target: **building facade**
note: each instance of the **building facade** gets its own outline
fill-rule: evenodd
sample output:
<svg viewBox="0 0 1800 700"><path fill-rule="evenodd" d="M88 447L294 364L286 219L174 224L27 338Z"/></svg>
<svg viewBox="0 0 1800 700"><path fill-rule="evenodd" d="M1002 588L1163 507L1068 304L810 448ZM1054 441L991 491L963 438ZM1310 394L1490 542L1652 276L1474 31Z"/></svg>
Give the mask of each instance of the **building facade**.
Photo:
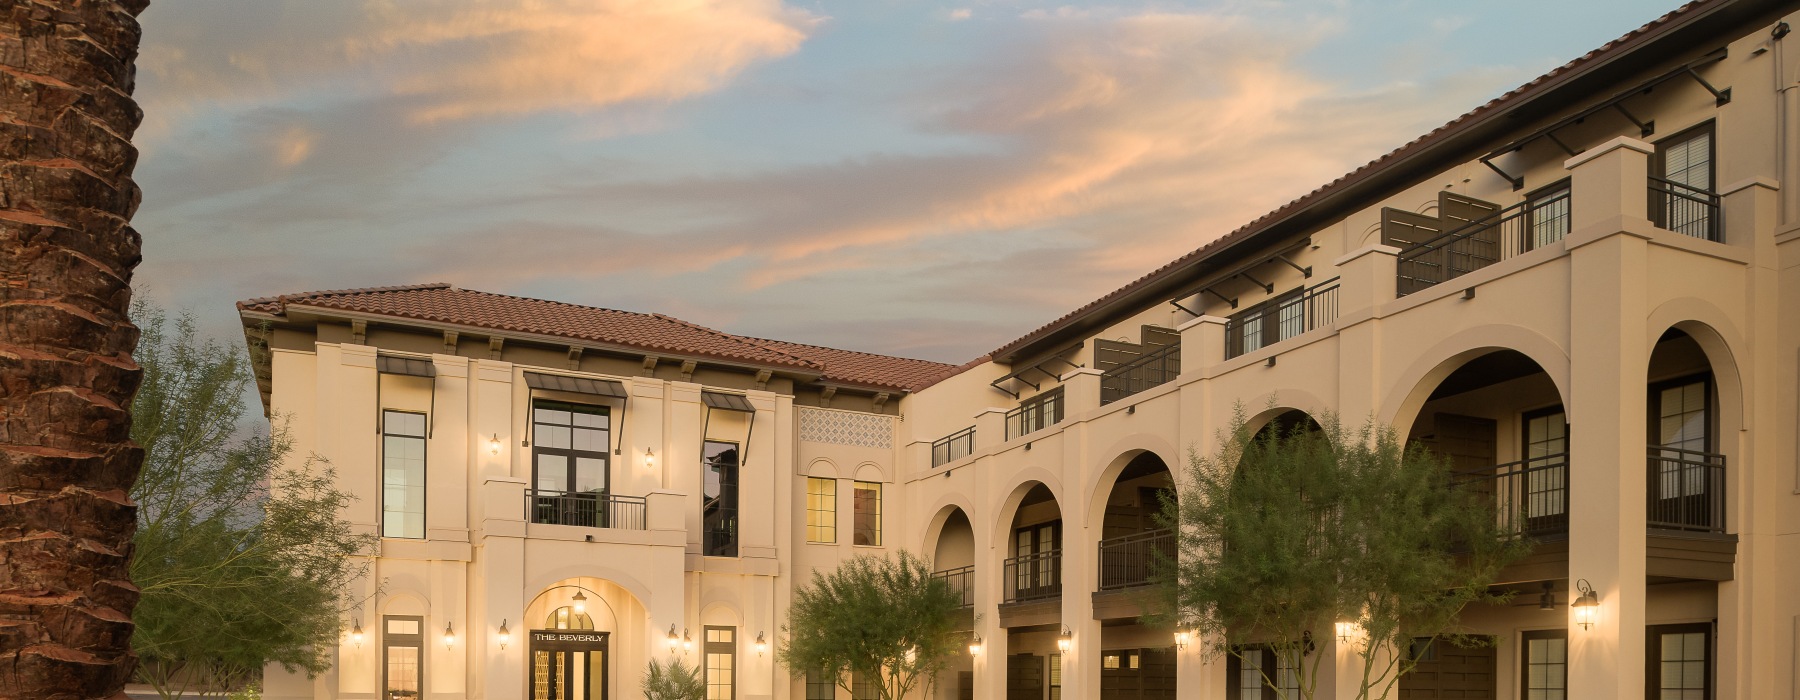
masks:
<svg viewBox="0 0 1800 700"><path fill-rule="evenodd" d="M1286 698L1291 689L1262 686L1257 657L1221 660L1140 619L1153 552L1173 549L1150 515L1159 495L1180 480L1188 451L1210 452L1239 406L1256 425L1289 424L1325 413L1376 419L1450 457L1459 482L1488 494L1536 544L1499 582L1519 604L1469 610L1463 623L1498 640L1493 649L1417 648L1420 667L1398 686L1411 698L1775 698L1800 694L1800 188L1800 78L1797 2L1710 0L1690 3L981 358L959 367L740 336L672 319L429 285L294 294L239 303L267 409L307 458L330 465L358 500L349 519L382 537L363 607L348 621L333 671L314 680L270 670L268 698L632 698L648 660L680 657L705 668L711 698L815 699L842 693L774 663L773 652L794 586L854 554L914 550L963 593L973 649L936 683L936 698ZM1323 633L1324 697L1353 696L1352 650ZM1576 625L1571 601L1591 587L1599 605L1590 625Z"/></svg>

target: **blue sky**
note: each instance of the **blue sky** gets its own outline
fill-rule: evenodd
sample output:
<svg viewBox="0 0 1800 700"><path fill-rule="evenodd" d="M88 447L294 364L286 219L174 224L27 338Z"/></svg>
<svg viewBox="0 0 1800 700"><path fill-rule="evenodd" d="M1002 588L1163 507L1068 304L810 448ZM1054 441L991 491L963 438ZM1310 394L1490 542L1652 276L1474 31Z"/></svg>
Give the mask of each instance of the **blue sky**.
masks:
<svg viewBox="0 0 1800 700"><path fill-rule="evenodd" d="M235 299L306 290L441 281L475 289L677 316L732 332L953 362L968 360L1107 292L1521 83L1673 9L1673 2L1265 1L1050 3L1022 0L781 2L777 0L156 0L145 13L137 93L147 117L137 136L144 201L134 222L146 241L137 283L164 305L192 308L207 328L230 332Z"/></svg>

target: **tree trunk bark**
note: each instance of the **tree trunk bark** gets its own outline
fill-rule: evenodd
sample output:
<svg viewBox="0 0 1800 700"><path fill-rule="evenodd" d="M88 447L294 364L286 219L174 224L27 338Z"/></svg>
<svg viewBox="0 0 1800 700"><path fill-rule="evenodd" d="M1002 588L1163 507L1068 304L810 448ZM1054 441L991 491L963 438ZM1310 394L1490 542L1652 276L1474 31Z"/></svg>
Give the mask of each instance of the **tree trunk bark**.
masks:
<svg viewBox="0 0 1800 700"><path fill-rule="evenodd" d="M140 30L136 18L149 0L0 0L0 698L61 699L118 698L136 660L130 650L131 618L138 593L127 576L136 509L128 497L143 455L129 439L130 403L141 376L131 356L138 333L127 317L131 272L139 260L140 237L128 224L140 198L131 176L137 153L128 140L142 117L131 95Z"/></svg>

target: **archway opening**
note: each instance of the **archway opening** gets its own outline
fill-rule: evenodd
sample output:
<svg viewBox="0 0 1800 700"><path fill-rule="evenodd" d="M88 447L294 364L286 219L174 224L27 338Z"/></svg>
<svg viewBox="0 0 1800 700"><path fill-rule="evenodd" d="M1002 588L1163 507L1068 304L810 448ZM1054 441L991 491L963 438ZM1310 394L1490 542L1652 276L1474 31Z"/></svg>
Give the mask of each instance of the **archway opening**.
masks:
<svg viewBox="0 0 1800 700"><path fill-rule="evenodd" d="M1661 336L1652 351L1647 374L1647 406L1648 526L1653 529L1707 533L1725 533L1726 457L1722 454L1719 392L1714 372L1704 349L1695 338L1682 330L1671 328Z"/></svg>
<svg viewBox="0 0 1800 700"><path fill-rule="evenodd" d="M521 641L525 667L526 697L549 700L599 700L629 696L644 662L648 620L645 606L629 590L609 580L593 577L575 577L558 581L538 591L517 620L525 622Z"/></svg>
<svg viewBox="0 0 1800 700"><path fill-rule="evenodd" d="M1170 560L1175 554L1174 532L1162 526L1159 519L1164 501L1174 499L1174 479L1168 465L1155 453L1143 452L1133 457L1117 477L1104 501L1099 544L1099 589L1110 590L1150 585L1158 561Z"/></svg>

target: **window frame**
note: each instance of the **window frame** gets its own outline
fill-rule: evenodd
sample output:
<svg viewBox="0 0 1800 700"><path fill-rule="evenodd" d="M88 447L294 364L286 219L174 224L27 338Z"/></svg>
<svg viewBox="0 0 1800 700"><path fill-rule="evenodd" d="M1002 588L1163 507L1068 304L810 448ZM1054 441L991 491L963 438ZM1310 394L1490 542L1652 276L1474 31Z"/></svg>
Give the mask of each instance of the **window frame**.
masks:
<svg viewBox="0 0 1800 700"><path fill-rule="evenodd" d="M381 452L382 494L380 533L383 539L410 539L423 540L428 539L429 465L429 428L424 429L418 436L389 432L389 414L415 415L422 418L428 427L430 418L427 412L382 408L380 454ZM418 537L388 534L388 519L387 446L388 438L412 439L420 442L420 494L418 515L420 528Z"/></svg>
<svg viewBox="0 0 1800 700"><path fill-rule="evenodd" d="M815 477L809 476L806 480L806 511L807 515L806 530L806 542L810 544L837 544L837 502L838 480L834 478ZM814 487L821 485L829 485L829 492L817 492ZM815 508L815 499L822 502L827 502L828 506L821 508ZM821 533L815 537L815 532Z"/></svg>
<svg viewBox="0 0 1800 700"><path fill-rule="evenodd" d="M737 687L736 682L739 665L737 657L738 635L734 626L703 625L701 650L702 654L701 664L703 677L707 690L707 700L714 700L712 693L712 666L709 659L716 654L728 657L731 665L730 677L724 685L728 688L728 694L721 700L735 700ZM711 634L715 630L729 632L731 640L727 642L715 642L711 640Z"/></svg>
<svg viewBox="0 0 1800 700"><path fill-rule="evenodd" d="M1526 194L1523 200L1527 203L1525 213L1522 218L1524 231L1521 237L1521 251L1528 251L1547 246L1564 239L1572 230L1572 178L1563 178ZM1550 240L1539 241L1539 224L1536 215L1546 204L1560 196L1562 200L1562 231Z"/></svg>
<svg viewBox="0 0 1800 700"><path fill-rule="evenodd" d="M1683 634L1700 633L1704 635L1706 652L1703 697L1710 700L1716 696L1717 672L1716 668L1717 658L1716 650L1717 638L1711 622L1647 625L1646 630L1646 700L1659 700L1661 688L1661 660L1662 643L1661 634Z"/></svg>
<svg viewBox="0 0 1800 700"><path fill-rule="evenodd" d="M611 408L607 406L539 398L532 400L530 408L531 434L533 438L531 452L531 489L538 491L538 455L543 454L570 458L566 468L566 482L569 488L561 495L576 495L584 492L574 490L576 484L577 458L599 458L602 462L602 487L598 492L602 497L611 493L611 457L613 437ZM571 428L571 437L575 428L572 420L568 426L539 422L537 413L540 408L547 408L551 406L559 406L573 414L575 408L588 409L579 412L605 416L607 428L601 430L606 436L606 442L601 451L580 450L573 447L565 448L546 447L538 427L542 426Z"/></svg>
<svg viewBox="0 0 1800 700"><path fill-rule="evenodd" d="M1520 682L1519 687L1519 700L1529 700L1530 686L1530 670L1532 663L1530 652L1530 642L1537 640L1559 639L1563 641L1563 659L1560 663L1562 674L1562 685L1561 689L1564 693L1564 699L1568 700L1568 672L1570 664L1568 637L1568 630L1564 628L1557 629L1531 630L1522 632L1520 636L1519 659Z"/></svg>
<svg viewBox="0 0 1800 700"><path fill-rule="evenodd" d="M1702 452L1718 453L1718 417L1716 389L1713 373L1707 370L1683 375L1650 383L1647 388L1647 442L1658 447L1670 447L1659 438L1662 401L1661 393L1668 389L1698 383L1703 385L1705 418Z"/></svg>
<svg viewBox="0 0 1800 700"><path fill-rule="evenodd" d="M380 624L381 646L381 687L379 691L381 700L389 700L390 684L390 667L389 648L413 648L417 654L414 670L414 684L418 691L417 700L422 700L426 695L424 667L426 663L426 647L424 639L427 631L424 616L412 615L382 615ZM418 633L410 635L389 632L390 621L412 621L418 625Z"/></svg>
<svg viewBox="0 0 1800 700"><path fill-rule="evenodd" d="M1668 180L1667 164L1665 155L1671 146L1689 141L1701 134L1708 135L1708 178L1709 186L1705 189L1716 192L1718 188L1717 168L1718 162L1718 145L1716 120L1708 119L1653 142L1653 156L1650 164L1651 174Z"/></svg>
<svg viewBox="0 0 1800 700"><path fill-rule="evenodd" d="M852 544L856 546L883 547L883 482L853 480L852 497L853 518L852 527ZM857 540L865 530L860 522L865 515L872 515L874 522L872 542L862 542ZM864 512L861 506L864 502L859 493L864 491L870 491L874 493L872 514ZM863 487L874 487L867 490Z"/></svg>
<svg viewBox="0 0 1800 700"><path fill-rule="evenodd" d="M702 444L701 507L702 548L704 556L721 557L738 557L741 551L741 509L740 490L741 486L742 444L736 441L705 439ZM707 497L705 491L706 471L712 470L716 465L715 457L707 456L712 445L728 445L735 458L731 466L731 479L727 489L727 481L721 472L719 487L720 512L730 511L722 520L729 523L728 530L715 530L707 525ZM729 532L729 546L716 546L713 538L716 533ZM729 509L723 503L728 494L730 499Z"/></svg>

